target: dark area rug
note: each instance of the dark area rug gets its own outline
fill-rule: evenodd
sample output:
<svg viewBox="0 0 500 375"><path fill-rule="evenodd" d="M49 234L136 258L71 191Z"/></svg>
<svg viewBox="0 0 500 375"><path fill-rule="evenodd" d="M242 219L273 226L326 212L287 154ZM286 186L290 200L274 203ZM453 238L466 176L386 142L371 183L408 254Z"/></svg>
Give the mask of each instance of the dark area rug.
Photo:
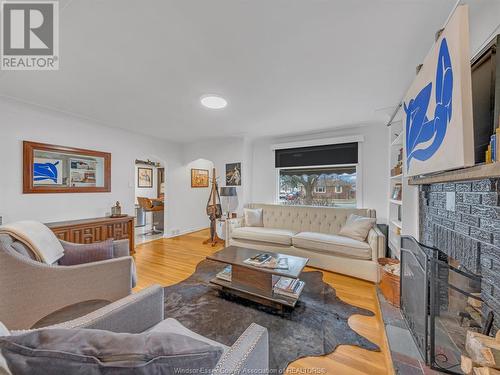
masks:
<svg viewBox="0 0 500 375"><path fill-rule="evenodd" d="M195 332L226 345L230 347L249 325L254 322L269 329L270 369L284 370L290 362L305 356L320 356L333 352L338 345L355 345L370 350L379 351L378 346L359 335L348 326L347 319L353 314L373 316L372 312L345 303L336 297L335 289L322 281L322 273L318 271L304 272L300 277L306 284L299 301L294 309L284 314L278 314L257 304L238 298L222 298L214 287L208 283L225 266L221 263L205 260L198 264L196 271L193 275L178 284L165 288L165 317L175 318L185 326Z"/></svg>

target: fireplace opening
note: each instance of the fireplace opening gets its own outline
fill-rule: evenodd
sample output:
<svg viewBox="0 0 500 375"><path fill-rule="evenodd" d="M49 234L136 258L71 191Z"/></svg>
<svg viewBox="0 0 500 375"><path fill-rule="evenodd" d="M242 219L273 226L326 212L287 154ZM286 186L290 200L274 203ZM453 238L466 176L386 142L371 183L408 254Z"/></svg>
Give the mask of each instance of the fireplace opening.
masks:
<svg viewBox="0 0 500 375"><path fill-rule="evenodd" d="M452 374L462 374L460 367L460 356L465 353L465 344L466 332L470 330L487 334L491 329L492 313L481 299L481 276L473 273L454 259L437 249L420 244L412 237L402 235L401 258L401 311L420 352L427 365L436 370Z"/></svg>

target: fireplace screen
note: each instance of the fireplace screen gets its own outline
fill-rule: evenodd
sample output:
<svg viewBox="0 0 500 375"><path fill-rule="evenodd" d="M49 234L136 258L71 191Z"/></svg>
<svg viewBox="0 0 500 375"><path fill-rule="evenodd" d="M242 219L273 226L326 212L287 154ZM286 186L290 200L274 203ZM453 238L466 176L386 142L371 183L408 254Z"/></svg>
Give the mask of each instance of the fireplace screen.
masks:
<svg viewBox="0 0 500 375"><path fill-rule="evenodd" d="M402 236L401 266L401 311L420 351L427 364L432 368L444 372L454 374L461 374L460 365L460 355L465 353L465 334L469 330L487 333L488 328L481 311L482 302L480 298L480 277L471 273L456 261L437 249L429 248L418 243L412 237Z"/></svg>

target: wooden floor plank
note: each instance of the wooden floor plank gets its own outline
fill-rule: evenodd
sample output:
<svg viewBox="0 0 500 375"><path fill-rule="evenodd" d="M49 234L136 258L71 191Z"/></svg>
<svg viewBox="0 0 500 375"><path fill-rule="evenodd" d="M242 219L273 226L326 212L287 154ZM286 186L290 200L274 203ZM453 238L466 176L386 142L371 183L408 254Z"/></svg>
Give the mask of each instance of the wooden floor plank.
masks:
<svg viewBox="0 0 500 375"><path fill-rule="evenodd" d="M320 357L308 357L300 359L291 363L288 369L288 373L296 373L354 375L368 374L373 375L385 375L394 373L383 322L381 316L375 285L365 281L334 273L323 271L323 280L336 289L337 296L347 303L370 310L376 314L372 317L354 315L349 318L348 322L351 328L377 345L381 348L381 352L373 352L355 346L341 345L333 353ZM208 255L222 248L220 245L214 247L202 244L202 241L208 237L208 231L204 230L170 239L161 239L143 244L137 246L135 255L138 277L137 291L154 284L159 284L163 286L173 285L187 278L195 271L196 265ZM313 270L311 267L305 270Z"/></svg>

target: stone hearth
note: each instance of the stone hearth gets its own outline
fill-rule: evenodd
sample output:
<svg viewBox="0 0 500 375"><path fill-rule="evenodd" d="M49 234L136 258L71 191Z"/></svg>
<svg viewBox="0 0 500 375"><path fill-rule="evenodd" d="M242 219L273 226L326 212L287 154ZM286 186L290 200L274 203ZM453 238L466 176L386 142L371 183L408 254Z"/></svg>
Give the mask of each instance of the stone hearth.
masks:
<svg viewBox="0 0 500 375"><path fill-rule="evenodd" d="M420 210L420 239L423 244L437 248L458 261L461 265L471 272L482 276L481 291L481 297L489 307L483 307L483 315L486 316L488 308L500 314L500 178L489 178L483 180L459 182L437 183L425 185L421 185L419 194ZM496 316L494 325L495 330L500 329L500 316Z"/></svg>

